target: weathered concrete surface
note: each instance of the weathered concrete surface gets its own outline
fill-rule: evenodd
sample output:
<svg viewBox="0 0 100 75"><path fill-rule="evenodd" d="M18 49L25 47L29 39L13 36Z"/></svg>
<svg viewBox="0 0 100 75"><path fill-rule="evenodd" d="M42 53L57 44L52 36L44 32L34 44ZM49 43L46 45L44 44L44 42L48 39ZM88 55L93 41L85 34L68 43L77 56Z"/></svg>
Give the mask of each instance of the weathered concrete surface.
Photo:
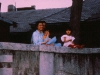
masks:
<svg viewBox="0 0 100 75"><path fill-rule="evenodd" d="M13 57L13 62L12 63L10 62L1 62L0 64L1 72L3 68L3 72L1 73L0 74L1 75L3 74L4 75L5 74L6 75L4 70L6 69L4 69L5 67L8 68L7 70L9 70L9 68L12 68L13 70L13 75L39 75L39 52L25 51L20 51L6 50L0 50L0 54L3 54L1 55L5 54L4 55L7 54L14 56ZM4 71L4 74L3 73Z"/></svg>
<svg viewBox="0 0 100 75"><path fill-rule="evenodd" d="M94 53L92 54L96 53L100 53L100 48L88 48L78 49L76 48L74 49L66 47L61 47L47 46L43 45L39 46L34 46L33 44L29 44L15 43L1 42L0 43L0 50L12 50L16 51L14 50L25 51L33 51L37 52L35 51L42 52L40 51L44 52L48 52L59 53L71 53L78 54L76 53L83 54L91 54Z"/></svg>
<svg viewBox="0 0 100 75"><path fill-rule="evenodd" d="M13 62L13 58L12 60L13 56L11 55L0 55L0 62Z"/></svg>
<svg viewBox="0 0 100 75"><path fill-rule="evenodd" d="M94 68L92 68L97 66L94 66L92 57L94 57L90 54L91 55L87 55L73 54L55 54L55 75L61 75L60 73L62 73L62 75L93 75L97 75L99 74L94 74L93 70L94 72ZM93 61L96 62L98 61Z"/></svg>
<svg viewBox="0 0 100 75"><path fill-rule="evenodd" d="M61 47L47 46L42 45L39 47L39 51L47 52L60 53L67 53L80 54L90 54L94 53L92 54L99 53L100 53L100 48L85 48L81 49L75 48L75 49L67 47Z"/></svg>
<svg viewBox="0 0 100 75"><path fill-rule="evenodd" d="M0 68L0 75L13 75L13 73L12 68Z"/></svg>
<svg viewBox="0 0 100 75"><path fill-rule="evenodd" d="M4 55L12 56L12 62L9 61L1 62L5 60L0 61L0 75L7 74L12 72L12 75L100 75L100 48L93 48L73 49L65 47L61 47L45 46L35 46L31 44L27 44L11 43L7 43L1 42L0 45L0 58L2 59ZM5 74L5 71L7 72L4 68L7 68L8 71L8 73ZM12 71L10 71L8 70L12 69ZM7 57L3 58L6 59L6 58Z"/></svg>
<svg viewBox="0 0 100 75"><path fill-rule="evenodd" d="M28 44L16 43L12 43L4 42L0 42L0 49L4 49L5 51L5 49L10 50L14 50L15 52L15 50L28 51L38 51L39 49L39 47L37 46L32 45L34 44Z"/></svg>
<svg viewBox="0 0 100 75"><path fill-rule="evenodd" d="M50 53L54 53L54 75L100 75L100 64L99 66L100 62L100 48L90 48L76 49L78 48L74 49L73 49L65 47L54 47L44 46L40 46L40 51Z"/></svg>
<svg viewBox="0 0 100 75"><path fill-rule="evenodd" d="M54 53L50 53L40 52L40 56L39 67L39 72L40 74L38 75L54 75Z"/></svg>
<svg viewBox="0 0 100 75"><path fill-rule="evenodd" d="M19 51L15 51L14 56L13 54L13 59L14 61L12 66L13 70L13 75L39 75L39 52L27 52Z"/></svg>

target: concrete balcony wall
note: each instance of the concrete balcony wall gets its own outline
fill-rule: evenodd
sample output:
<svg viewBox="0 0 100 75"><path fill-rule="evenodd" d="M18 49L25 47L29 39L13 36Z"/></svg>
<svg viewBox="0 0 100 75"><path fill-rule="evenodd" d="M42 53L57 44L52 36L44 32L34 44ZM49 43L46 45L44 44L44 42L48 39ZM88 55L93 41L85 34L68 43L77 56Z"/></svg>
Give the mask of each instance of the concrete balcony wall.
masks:
<svg viewBox="0 0 100 75"><path fill-rule="evenodd" d="M37 46L28 45L28 44L9 43L2 43L4 42L0 43L0 75L39 75L39 50ZM36 51L31 51L34 50Z"/></svg>
<svg viewBox="0 0 100 75"><path fill-rule="evenodd" d="M42 46L35 46L31 44L12 43L3 42L0 42L0 75L100 75L100 48L93 48L73 49L65 47L60 47L46 46L40 45Z"/></svg>

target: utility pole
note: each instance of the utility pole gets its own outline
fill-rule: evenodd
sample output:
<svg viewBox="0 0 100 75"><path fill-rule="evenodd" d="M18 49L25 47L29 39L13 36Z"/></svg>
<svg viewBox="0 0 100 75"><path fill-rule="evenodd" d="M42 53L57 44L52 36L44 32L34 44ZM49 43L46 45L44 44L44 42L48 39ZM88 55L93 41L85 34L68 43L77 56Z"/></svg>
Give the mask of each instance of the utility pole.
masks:
<svg viewBox="0 0 100 75"><path fill-rule="evenodd" d="M73 1L71 9L70 22L70 26L72 29L72 34L75 38L75 42L74 40L75 44L80 44L80 26L81 14L82 10L83 0L71 0Z"/></svg>
<svg viewBox="0 0 100 75"><path fill-rule="evenodd" d="M1 2L0 4L0 18L1 16Z"/></svg>
<svg viewBox="0 0 100 75"><path fill-rule="evenodd" d="M15 4L15 11L17 11L16 5L16 1Z"/></svg>

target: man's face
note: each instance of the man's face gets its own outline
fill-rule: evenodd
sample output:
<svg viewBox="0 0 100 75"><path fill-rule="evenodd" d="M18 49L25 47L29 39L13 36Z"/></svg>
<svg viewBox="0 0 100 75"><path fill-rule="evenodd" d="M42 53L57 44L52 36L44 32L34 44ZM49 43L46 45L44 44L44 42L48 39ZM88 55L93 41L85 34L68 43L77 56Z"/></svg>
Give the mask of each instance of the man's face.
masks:
<svg viewBox="0 0 100 75"><path fill-rule="evenodd" d="M46 24L46 23L43 23L43 27L45 30Z"/></svg>
<svg viewBox="0 0 100 75"><path fill-rule="evenodd" d="M39 31L43 31L44 28L42 23L39 23L37 28Z"/></svg>

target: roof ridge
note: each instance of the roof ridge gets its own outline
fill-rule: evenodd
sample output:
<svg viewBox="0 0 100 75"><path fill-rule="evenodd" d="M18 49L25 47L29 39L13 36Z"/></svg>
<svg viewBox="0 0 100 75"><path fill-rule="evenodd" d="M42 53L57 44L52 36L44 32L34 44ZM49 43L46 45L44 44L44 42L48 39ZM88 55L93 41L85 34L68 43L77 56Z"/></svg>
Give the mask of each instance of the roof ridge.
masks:
<svg viewBox="0 0 100 75"><path fill-rule="evenodd" d="M17 11L5 12L1 12L1 14L11 13L15 13L28 11L36 11L43 10L47 10L60 9L65 9L65 7L63 8L51 8L41 9L31 10L27 10Z"/></svg>
<svg viewBox="0 0 100 75"><path fill-rule="evenodd" d="M43 19L38 19L41 20L42 20L51 16L61 12L65 10L67 8L65 8L60 11L54 13L42 18Z"/></svg>

